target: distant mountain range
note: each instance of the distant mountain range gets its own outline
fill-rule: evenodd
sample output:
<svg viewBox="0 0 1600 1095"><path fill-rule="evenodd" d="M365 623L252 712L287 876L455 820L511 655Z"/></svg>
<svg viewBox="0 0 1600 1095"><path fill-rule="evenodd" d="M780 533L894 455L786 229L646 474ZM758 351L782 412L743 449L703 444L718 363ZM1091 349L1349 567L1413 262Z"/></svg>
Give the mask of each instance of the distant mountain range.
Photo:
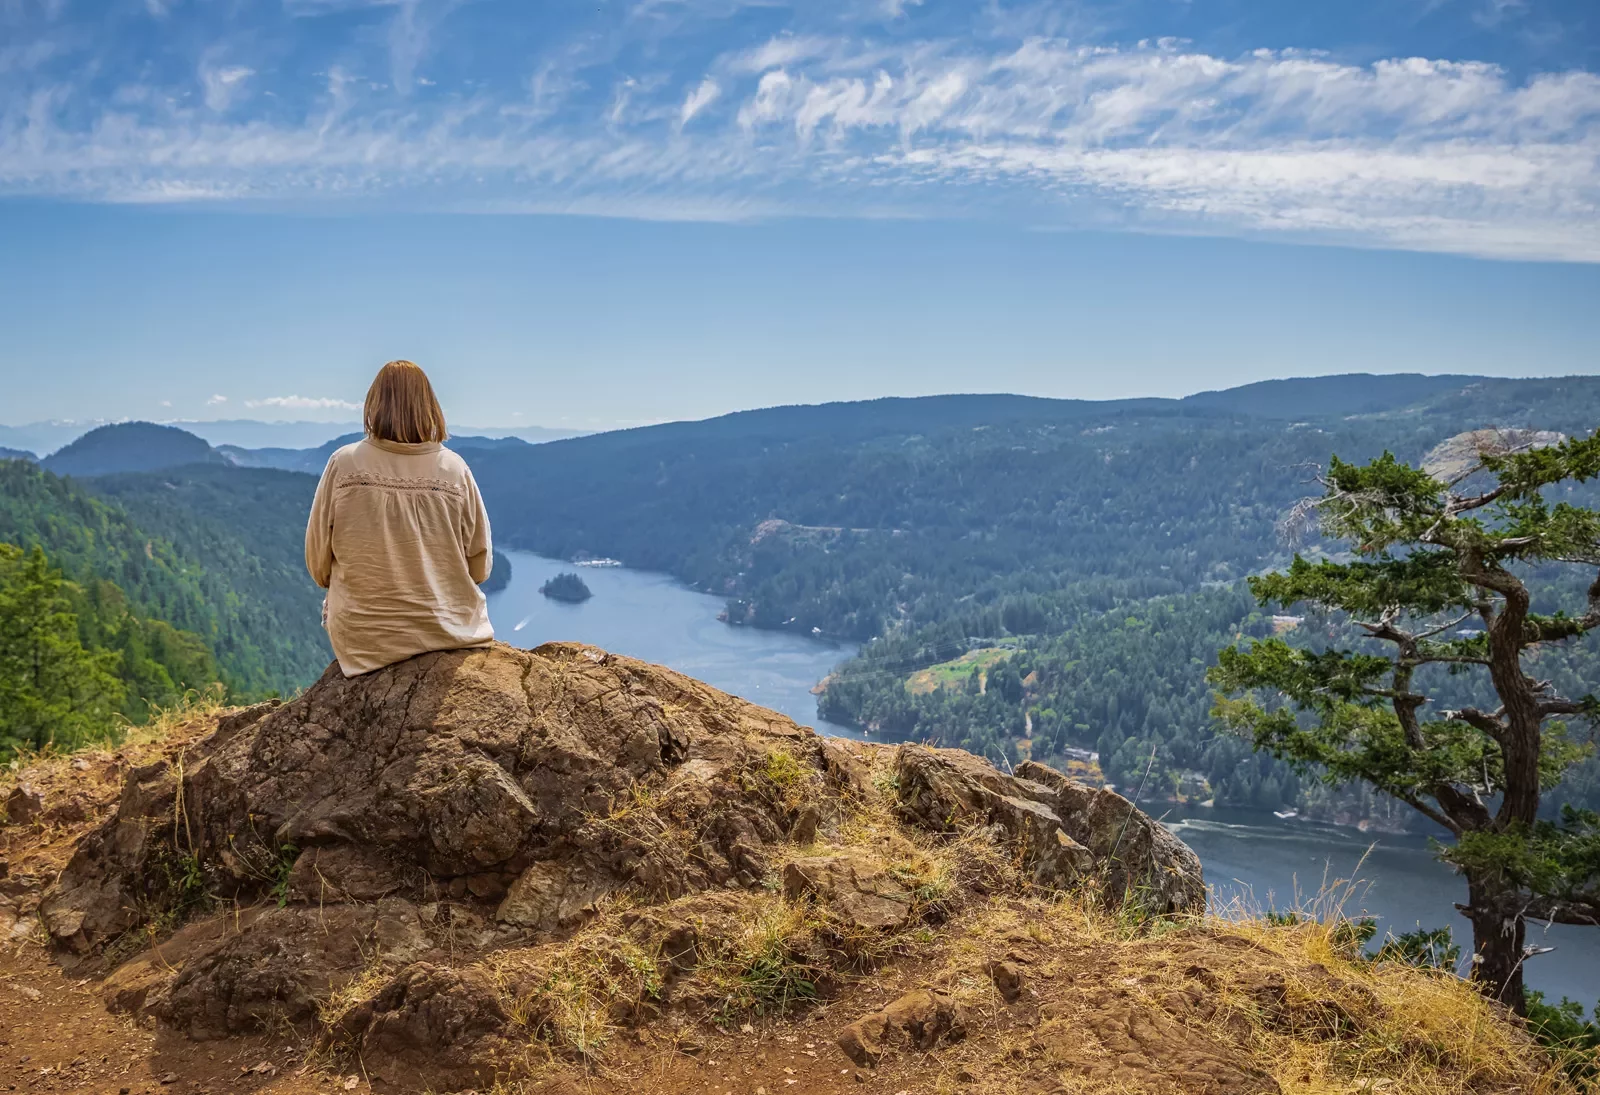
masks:
<svg viewBox="0 0 1600 1095"><path fill-rule="evenodd" d="M352 432L335 438L317 447L304 449L280 448L249 449L230 445L218 446L215 451L230 463L243 467L266 467L320 474L333 452L342 447L362 439L364 433ZM465 435L450 437L447 447L463 453L474 450L504 450L530 447L530 443L518 437L492 437Z"/></svg>
<svg viewBox="0 0 1600 1095"><path fill-rule="evenodd" d="M1520 426L1584 434L1600 423L1600 378L1509 379L1356 374L1269 382L1179 399L1060 400L1011 395L955 395L771 408L569 439L512 451L480 451L470 457L502 543L559 557L604 556L669 573L730 598L732 619L864 640L909 623L939 619L962 596L998 596L1007 589L1126 578L1153 593L1238 578L1283 557L1274 522L1306 490L1304 464L1324 465L1332 452L1353 460L1390 449L1414 461L1457 432L1487 426Z"/></svg>
<svg viewBox="0 0 1600 1095"><path fill-rule="evenodd" d="M96 427L40 461L33 453L0 448L0 459L27 459L58 475L83 478L211 464L301 472L318 476L335 450L362 439L362 432L344 434L313 448L271 448L253 449L230 445L213 446L199 436L173 426L142 422L124 422ZM466 435L450 438L446 445L458 451L506 451L531 448L532 444L518 437L492 437Z"/></svg>
<svg viewBox="0 0 1600 1095"><path fill-rule="evenodd" d="M176 426L218 447L307 449L320 447L331 439L362 431L360 422L271 422L241 419L198 421L173 421L160 424ZM35 455L51 454L94 429L114 422L99 421L47 421L15 426L0 425L0 450ZM584 435L584 431L536 427L465 427L457 427L463 435L491 438L518 438L533 443Z"/></svg>

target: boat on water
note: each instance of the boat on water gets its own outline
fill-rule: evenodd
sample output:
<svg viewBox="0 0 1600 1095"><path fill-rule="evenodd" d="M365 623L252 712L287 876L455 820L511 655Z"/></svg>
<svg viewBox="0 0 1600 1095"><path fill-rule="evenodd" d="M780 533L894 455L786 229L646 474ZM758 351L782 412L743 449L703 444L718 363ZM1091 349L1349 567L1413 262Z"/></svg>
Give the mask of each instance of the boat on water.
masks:
<svg viewBox="0 0 1600 1095"><path fill-rule="evenodd" d="M1290 808L1282 811L1273 811L1276 818L1285 820L1294 818L1298 816L1298 810L1294 808Z"/></svg>
<svg viewBox="0 0 1600 1095"><path fill-rule="evenodd" d="M599 568L622 567L623 563L619 560L608 558L594 559L574 560L573 565L581 567Z"/></svg>

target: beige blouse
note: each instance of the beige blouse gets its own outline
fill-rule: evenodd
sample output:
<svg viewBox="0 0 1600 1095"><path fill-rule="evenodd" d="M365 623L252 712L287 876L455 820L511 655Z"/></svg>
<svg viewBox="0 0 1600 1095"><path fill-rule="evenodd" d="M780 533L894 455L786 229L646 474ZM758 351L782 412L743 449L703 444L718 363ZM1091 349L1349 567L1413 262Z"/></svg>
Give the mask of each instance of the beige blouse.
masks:
<svg viewBox="0 0 1600 1095"><path fill-rule="evenodd" d="M428 651L487 645L494 637L480 583L488 577L492 563L490 524L476 484L464 459L437 443L408 444L368 439L340 448L331 456L316 491L305 539L306 565L314 582L327 589L325 625L344 676L359 675Z"/></svg>

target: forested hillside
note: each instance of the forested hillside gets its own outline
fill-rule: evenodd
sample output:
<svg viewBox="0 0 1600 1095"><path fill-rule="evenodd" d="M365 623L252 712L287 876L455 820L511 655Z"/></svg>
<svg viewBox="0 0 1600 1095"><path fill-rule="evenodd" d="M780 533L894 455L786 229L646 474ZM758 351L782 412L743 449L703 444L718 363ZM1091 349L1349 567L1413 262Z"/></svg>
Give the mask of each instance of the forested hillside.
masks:
<svg viewBox="0 0 1600 1095"><path fill-rule="evenodd" d="M116 584L98 577L79 584L66 580L37 544L29 551L0 541L0 760L22 745L37 749L53 744L67 746L105 734L118 725L143 721L155 708L176 704L189 690L208 689L219 676L210 652L201 637L140 614Z"/></svg>
<svg viewBox="0 0 1600 1095"><path fill-rule="evenodd" d="M1415 461L1451 434L1491 423L1583 432L1600 419L1600 378L1530 381L1352 377L1282 382L1241 389L1187 399L1096 403L1003 396L944 397L775 409L555 442L521 451L469 453L502 543L564 557L592 554L667 572L728 598L733 621L865 639L942 620L966 602L1057 591L1084 582L1117 581L1126 597L1174 593L1234 579L1287 558L1274 524L1332 452L1357 461L1389 450ZM1350 414L1391 391L1426 398L1373 413ZM1305 385L1300 418L1281 416L1298 385Z"/></svg>
<svg viewBox="0 0 1600 1095"><path fill-rule="evenodd" d="M238 697L293 692L316 677L331 657L318 621L320 596L304 573L300 557L304 517L315 482L308 476L206 465L83 480L62 478L25 461L0 461L0 541L23 549L42 548L49 566L68 579L62 595L78 619L81 636L91 647L162 650L155 660L167 666L177 692L219 679ZM134 672L138 657L129 656L122 672L129 692L121 707L136 714L142 701L168 703L172 696L155 674Z"/></svg>
<svg viewBox="0 0 1600 1095"><path fill-rule="evenodd" d="M171 544L179 556L194 563L193 577L214 617L210 634L219 662L231 675L230 684L247 692L294 691L312 681L332 658L320 621L321 592L310 580L304 568L304 530L317 479L300 473L205 464L154 472L104 476L87 482L99 498L118 504L141 529Z"/></svg>

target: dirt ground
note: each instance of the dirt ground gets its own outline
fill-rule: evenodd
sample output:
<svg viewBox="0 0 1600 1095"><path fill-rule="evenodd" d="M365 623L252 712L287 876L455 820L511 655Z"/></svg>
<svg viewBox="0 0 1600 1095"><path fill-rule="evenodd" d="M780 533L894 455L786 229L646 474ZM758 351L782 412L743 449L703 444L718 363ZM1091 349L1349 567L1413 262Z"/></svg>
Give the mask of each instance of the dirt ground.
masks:
<svg viewBox="0 0 1600 1095"><path fill-rule="evenodd" d="M364 1074L360 1069L321 1061L302 1038L256 1038L196 1043L106 1012L95 981L66 976L36 947L27 945L0 956L0 1091L99 1095L204 1095L224 1092L317 1095L348 1091L394 1093L425 1090L409 1077ZM674 1046L642 1041L619 1046L615 1059L591 1071L557 1062L517 1084L514 1090L562 1095L640 1095L646 1091L684 1095L730 1095L867 1092L916 1095L937 1090L926 1059L889 1061L873 1072L856 1069L833 1044L833 1031L845 1021L840 1012L889 1002L887 988L870 999L853 1000L819 1008L798 1022L785 1022L735 1037L714 1035Z"/></svg>

